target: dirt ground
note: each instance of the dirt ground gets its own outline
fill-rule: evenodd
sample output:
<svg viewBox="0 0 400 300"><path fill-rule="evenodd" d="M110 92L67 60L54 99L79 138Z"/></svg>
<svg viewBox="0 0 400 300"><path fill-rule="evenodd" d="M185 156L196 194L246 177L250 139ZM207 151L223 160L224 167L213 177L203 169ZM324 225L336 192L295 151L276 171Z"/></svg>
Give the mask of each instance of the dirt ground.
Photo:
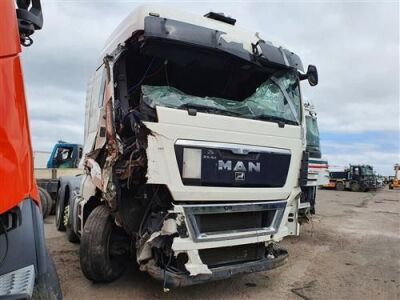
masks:
<svg viewBox="0 0 400 300"><path fill-rule="evenodd" d="M281 244L289 250L289 260L287 264L272 271L239 276L226 280L172 290L168 293L163 292L161 283L152 279L146 274L137 270L133 264L121 279L109 284L94 284L86 279L80 271L79 260L79 245L69 243L64 234L56 231L53 217L46 219L45 228L49 250L54 259L60 279L64 299L189 299L345 299L400 299L400 191L393 191L386 188L377 192L366 193L343 192L319 190L317 197L317 214L310 223L303 226L300 236L287 239Z"/></svg>

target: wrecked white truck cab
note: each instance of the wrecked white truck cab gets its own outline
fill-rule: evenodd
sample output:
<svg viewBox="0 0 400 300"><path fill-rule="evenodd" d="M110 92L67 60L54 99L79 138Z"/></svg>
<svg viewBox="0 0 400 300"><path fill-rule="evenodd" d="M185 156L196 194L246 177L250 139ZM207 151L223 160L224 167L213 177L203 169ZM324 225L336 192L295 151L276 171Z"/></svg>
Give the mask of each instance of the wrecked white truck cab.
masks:
<svg viewBox="0 0 400 300"><path fill-rule="evenodd" d="M159 8L141 7L129 15L116 30L108 41L97 69L89 84L86 107L84 175L78 192L69 203L67 230L81 240L80 257L82 271L88 279L99 282L113 281L121 274L131 253L135 253L140 269L163 281L165 287L181 286L226 278L236 274L267 270L282 265L286 260L288 252L275 246L287 235L298 235L297 213L302 185L307 182L307 154L305 150L304 114L299 81L307 78L313 86L317 83L316 67L310 66L305 75L300 58L291 51L263 40L255 33L244 31L237 27L234 19L213 13L200 17Z"/></svg>

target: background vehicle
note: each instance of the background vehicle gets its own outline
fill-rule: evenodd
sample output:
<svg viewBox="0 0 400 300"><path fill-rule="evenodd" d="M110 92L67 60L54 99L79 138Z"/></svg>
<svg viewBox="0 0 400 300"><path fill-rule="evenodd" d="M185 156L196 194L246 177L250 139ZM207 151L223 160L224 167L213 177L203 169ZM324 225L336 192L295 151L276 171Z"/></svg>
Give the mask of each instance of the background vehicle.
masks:
<svg viewBox="0 0 400 300"><path fill-rule="evenodd" d="M375 175L376 183L376 187L379 188L380 188L384 187L385 183L385 179L382 175L376 174Z"/></svg>
<svg viewBox="0 0 400 300"><path fill-rule="evenodd" d="M67 176L74 176L82 174L83 170L78 168L79 162L82 157L82 145L78 144L68 143L63 141L59 141L54 146L52 151L47 158L45 167L41 167L36 165L34 171L39 190L44 201L42 205L44 218L51 213L55 211L55 205L57 197L62 196L57 194L61 187L60 180L61 176L65 180Z"/></svg>
<svg viewBox="0 0 400 300"><path fill-rule="evenodd" d="M19 53L21 52L20 42L27 47L32 43L31 35L42 26L43 21L41 11L40 1L34 0L31 7L29 1L17 1L17 11L13 0L1 0L0 5L0 34L1 38L0 49L0 109L1 113L0 132L1 147L0 152L0 298L21 299L33 298L42 299L61 299L61 293L54 265L48 253L45 242L39 196L33 172L33 160L24 89Z"/></svg>
<svg viewBox="0 0 400 300"><path fill-rule="evenodd" d="M308 161L308 167L307 184L302 187L302 192L301 203L299 209L299 214L304 217L308 218L308 213L315 214L315 202L317 190L317 187L329 183L329 177L328 162L322 158L320 143L319 132L317 118L317 114L313 105L308 102L304 102L306 136L306 150L309 156Z"/></svg>
<svg viewBox="0 0 400 300"><path fill-rule="evenodd" d="M126 266L126 259L133 251L141 270L164 282L164 286L182 286L226 278L236 274L266 270L281 266L286 260L288 252L273 245L289 235L298 235L297 215L302 185L306 185L308 161L305 151L304 116L299 80L308 79L311 85L317 85L317 69L311 65L304 74L301 59L291 51L260 39L256 33L245 31L235 26L235 19L214 13L199 17L160 8L141 7L128 16L115 31L107 43L95 72L88 85L84 151L85 173L79 182L67 184L73 192L67 203L58 202L65 214L57 220L63 220L70 240L80 240L80 264L85 277L95 282L109 282L119 277Z"/></svg>
<svg viewBox="0 0 400 300"><path fill-rule="evenodd" d="M389 189L400 188L400 164L395 164L394 167L395 174L392 179L390 183L389 184Z"/></svg>
<svg viewBox="0 0 400 300"><path fill-rule="evenodd" d="M350 165L350 167L341 172L330 172L330 180L329 184L324 187L331 187L337 190L342 191L346 189L351 190L355 192L365 192L377 188L376 179L373 171L373 167L369 165Z"/></svg>

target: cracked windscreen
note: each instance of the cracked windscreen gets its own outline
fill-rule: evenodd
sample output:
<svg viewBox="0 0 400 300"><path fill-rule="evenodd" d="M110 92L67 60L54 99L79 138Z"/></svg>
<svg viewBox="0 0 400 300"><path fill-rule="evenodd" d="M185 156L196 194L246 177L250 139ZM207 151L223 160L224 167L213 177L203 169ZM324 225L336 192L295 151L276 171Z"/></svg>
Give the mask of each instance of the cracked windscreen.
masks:
<svg viewBox="0 0 400 300"><path fill-rule="evenodd" d="M314 118L310 116L306 116L306 133L307 147L309 147L319 149L320 145L319 132L318 128L317 119Z"/></svg>
<svg viewBox="0 0 400 300"><path fill-rule="evenodd" d="M142 85L143 102L154 109L157 106L162 106L172 108L184 109L193 108L200 112L210 113L244 118L261 120L275 122L283 122L289 124L295 125L299 124L301 102L300 97L299 83L296 71L292 70L291 71L279 72L274 74L257 88L253 94L241 101L214 97L201 97L189 95L171 86L158 86Z"/></svg>

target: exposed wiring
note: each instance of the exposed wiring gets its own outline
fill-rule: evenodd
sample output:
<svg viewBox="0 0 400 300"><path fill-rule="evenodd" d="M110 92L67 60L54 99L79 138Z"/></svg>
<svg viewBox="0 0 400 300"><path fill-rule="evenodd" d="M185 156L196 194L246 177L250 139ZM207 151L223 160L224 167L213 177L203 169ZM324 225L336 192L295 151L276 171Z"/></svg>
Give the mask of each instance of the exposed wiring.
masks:
<svg viewBox="0 0 400 300"><path fill-rule="evenodd" d="M143 225L144 225L145 220L147 220L148 215L150 212L151 207L154 201L159 189L159 187L157 187L157 188L153 194L151 199L146 209L145 213L141 221L139 228L139 238L142 238Z"/></svg>
<svg viewBox="0 0 400 300"><path fill-rule="evenodd" d="M157 75L164 67L164 65L161 65L161 67L151 74L146 77L145 79L148 79L154 76L155 75Z"/></svg>
<svg viewBox="0 0 400 300"><path fill-rule="evenodd" d="M172 255L170 255L168 261L166 265L164 265L163 274L163 291L165 292L169 292L169 288L166 287L166 271L169 267L171 261ZM161 254L162 262L163 265L163 259Z"/></svg>
<svg viewBox="0 0 400 300"><path fill-rule="evenodd" d="M128 94L131 94L146 78L147 73L151 70L150 69L152 66L155 59L155 57L152 58L154 59L152 59L142 77L137 84L132 87L128 89Z"/></svg>
<svg viewBox="0 0 400 300"><path fill-rule="evenodd" d="M6 240L5 247L5 251L2 258L1 257L0 263L0 267L2 266L7 256L9 247L9 243L7 230L0 216L0 224L4 233L5 239Z"/></svg>
<svg viewBox="0 0 400 300"><path fill-rule="evenodd" d="M164 63L165 67L164 71L165 69L165 74L167 85L170 86L169 82L168 73L167 67L168 65L168 60L165 60Z"/></svg>

